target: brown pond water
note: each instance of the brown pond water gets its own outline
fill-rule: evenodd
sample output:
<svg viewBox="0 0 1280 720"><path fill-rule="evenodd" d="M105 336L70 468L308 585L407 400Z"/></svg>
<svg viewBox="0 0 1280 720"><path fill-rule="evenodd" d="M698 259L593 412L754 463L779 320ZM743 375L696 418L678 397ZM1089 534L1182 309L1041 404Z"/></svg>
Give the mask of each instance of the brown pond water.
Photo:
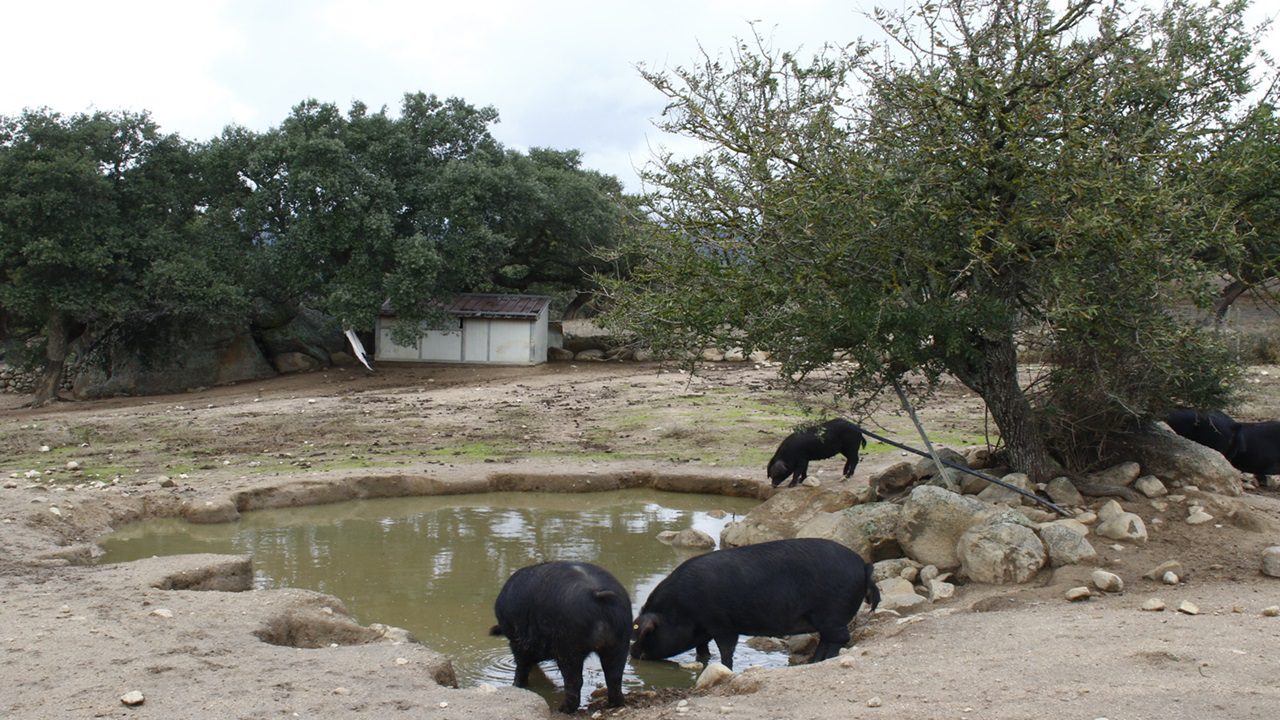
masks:
<svg viewBox="0 0 1280 720"><path fill-rule="evenodd" d="M451 657L460 686L511 684L515 666L504 638L490 637L487 631L494 624L493 603L504 581L518 568L545 560L589 561L610 570L628 591L636 611L655 585L690 554L657 542L658 532L695 527L718 539L723 526L758 505L758 500L640 490L593 493L500 493L369 500L246 513L235 524L197 525L167 518L130 525L98 542L106 553L99 562L122 562L152 556L197 553L247 554L253 557L256 588L298 587L335 595L360 623L383 623L407 629L421 642ZM689 687L696 675L672 662L630 661L624 687ZM787 665L786 655L759 652L740 643L735 654L736 667ZM542 663L546 678L530 678L536 690L549 697L562 685L553 662ZM587 661L584 690L604 683L597 657ZM693 661L692 650L672 660Z"/></svg>

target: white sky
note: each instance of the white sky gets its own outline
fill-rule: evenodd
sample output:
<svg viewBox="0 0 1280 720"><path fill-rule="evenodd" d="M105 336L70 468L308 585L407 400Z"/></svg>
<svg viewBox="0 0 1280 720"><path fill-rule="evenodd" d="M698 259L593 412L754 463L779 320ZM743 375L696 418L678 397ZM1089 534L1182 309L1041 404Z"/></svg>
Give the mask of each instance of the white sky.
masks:
<svg viewBox="0 0 1280 720"><path fill-rule="evenodd" d="M656 69L697 62L700 45L715 56L751 34L752 20L777 48L815 52L826 42L842 43L878 34L861 13L877 5L902 6L903 0L269 0L0 0L0 114L14 115L29 107L47 107L67 114L92 110L148 110L163 129L197 141L209 140L233 122L261 132L282 122L293 105L308 98L335 103L345 111L354 100L396 111L404 93L419 91L497 108L501 118L493 133L505 145L524 150L534 146L582 150L586 167L618 176L632 192L640 189L634 169L650 160L654 146L671 145L651 124L662 112L663 98L638 76L637 63ZM1280 10L1275 0L1255 0L1252 15L1257 21ZM1271 30L1266 45L1280 59L1278 32Z"/></svg>

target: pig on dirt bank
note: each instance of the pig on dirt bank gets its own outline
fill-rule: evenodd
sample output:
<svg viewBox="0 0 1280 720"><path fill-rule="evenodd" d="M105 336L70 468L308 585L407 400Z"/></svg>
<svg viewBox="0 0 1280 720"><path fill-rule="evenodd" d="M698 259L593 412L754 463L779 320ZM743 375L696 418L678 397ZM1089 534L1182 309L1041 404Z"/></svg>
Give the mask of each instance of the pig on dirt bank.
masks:
<svg viewBox="0 0 1280 720"><path fill-rule="evenodd" d="M733 654L740 634L777 637L818 631L819 643L810 663L833 657L851 640L848 627L865 599L872 610L879 604L880 594L871 577L872 568L855 552L834 541L822 539L787 539L713 552L684 561L653 589L634 623L632 657L657 661L695 647L699 662L710 659L709 642L716 641L722 663L732 670Z"/></svg>
<svg viewBox="0 0 1280 720"><path fill-rule="evenodd" d="M784 439L767 465L767 474L773 486L778 487L791 475L791 481L787 487L794 487L805 480L809 461L830 458L838 453L847 458L842 472L845 480L852 476L859 460L859 450L867 444L860 427L844 419L836 418L817 425L800 428Z"/></svg>
<svg viewBox="0 0 1280 720"><path fill-rule="evenodd" d="M547 562L517 570L505 583L495 602L495 613L498 623L491 628L490 635L507 637L516 665L514 683L516 687L527 687L530 672L537 663L550 659L555 661L564 681L565 695L559 711L572 714L579 707L584 659L593 652L599 657L606 678L608 706L623 706L622 682L629 644L631 604L628 593L609 572L592 564L577 562Z"/></svg>

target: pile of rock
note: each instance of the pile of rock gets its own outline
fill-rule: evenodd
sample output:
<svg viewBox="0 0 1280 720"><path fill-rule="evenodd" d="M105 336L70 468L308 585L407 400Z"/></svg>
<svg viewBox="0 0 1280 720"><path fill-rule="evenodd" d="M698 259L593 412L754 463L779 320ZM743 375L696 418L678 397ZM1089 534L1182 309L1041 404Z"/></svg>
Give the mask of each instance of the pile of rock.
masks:
<svg viewBox="0 0 1280 720"><path fill-rule="evenodd" d="M944 600L954 593L954 580L998 584L1026 583L1046 568L1093 563L1098 556L1092 542L1146 543L1149 523L1115 498L1092 499L1085 493L1117 495L1127 503L1140 503L1155 528L1172 521L1196 525L1235 512L1231 503L1180 481L1168 481L1133 462L1121 463L1102 472L1073 480L1064 476L1042 484L1032 484L1024 474L989 467L984 472L1064 508L1070 517L1062 517L1023 495L948 467L939 472L932 459L894 464L871 476L865 484L853 482L826 487L799 487L779 491L738 522L727 525L721 535L721 547L733 547L789 537L823 537L845 544L874 565L885 607L895 609ZM986 449L971 449L964 453L942 448L942 460L968 468L988 461ZM1218 456L1225 468L1210 475L1225 495L1239 494L1240 475ZM1111 592L1117 582L1101 577L1098 588ZM1186 476L1174 466L1166 465L1177 478ZM1274 561L1280 573L1279 554Z"/></svg>

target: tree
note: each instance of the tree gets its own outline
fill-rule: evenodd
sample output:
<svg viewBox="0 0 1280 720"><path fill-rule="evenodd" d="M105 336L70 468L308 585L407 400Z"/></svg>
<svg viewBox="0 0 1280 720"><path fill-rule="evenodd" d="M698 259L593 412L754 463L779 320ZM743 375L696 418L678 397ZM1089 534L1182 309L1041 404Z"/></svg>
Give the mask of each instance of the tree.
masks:
<svg viewBox="0 0 1280 720"><path fill-rule="evenodd" d="M39 405L55 399L70 344L90 329L171 314L205 315L234 311L237 294L206 264L208 244L193 232L199 222L194 160L189 147L178 136L162 134L146 114L97 112L64 117L48 110L29 110L17 117L0 119L0 303L11 323L40 331L44 341L44 372L32 401Z"/></svg>
<svg viewBox="0 0 1280 720"><path fill-rule="evenodd" d="M1231 366L1212 342L1164 311L1181 295L1200 287L1203 250L1236 245L1235 230L1214 223L1223 209L1206 190L1202 159L1234 106L1250 88L1248 60L1253 36L1243 28L1244 2L1197 4L1175 0L1158 12L1129 12L1121 1L1073 0L1057 13L1046 0L944 0L901 13L875 11L889 48L854 43L804 62L761 41L740 44L727 62L707 56L699 66L645 76L669 100L662 127L705 143L709 150L691 159L664 154L647 173L653 229L631 249L641 259L627 280L608 283L616 305L609 322L637 331L661 349L685 353L712 340L768 350L781 360L784 377L803 376L827 366L835 349L857 361L836 382L851 397L901 382L924 393L946 372L983 397L1016 466L1042 479L1054 470L1050 438L1070 446L1058 459L1080 465L1109 430L1129 426L1174 402L1220 402L1227 392ZM1031 392L1019 380L1018 343L1037 341L1054 363Z"/></svg>

